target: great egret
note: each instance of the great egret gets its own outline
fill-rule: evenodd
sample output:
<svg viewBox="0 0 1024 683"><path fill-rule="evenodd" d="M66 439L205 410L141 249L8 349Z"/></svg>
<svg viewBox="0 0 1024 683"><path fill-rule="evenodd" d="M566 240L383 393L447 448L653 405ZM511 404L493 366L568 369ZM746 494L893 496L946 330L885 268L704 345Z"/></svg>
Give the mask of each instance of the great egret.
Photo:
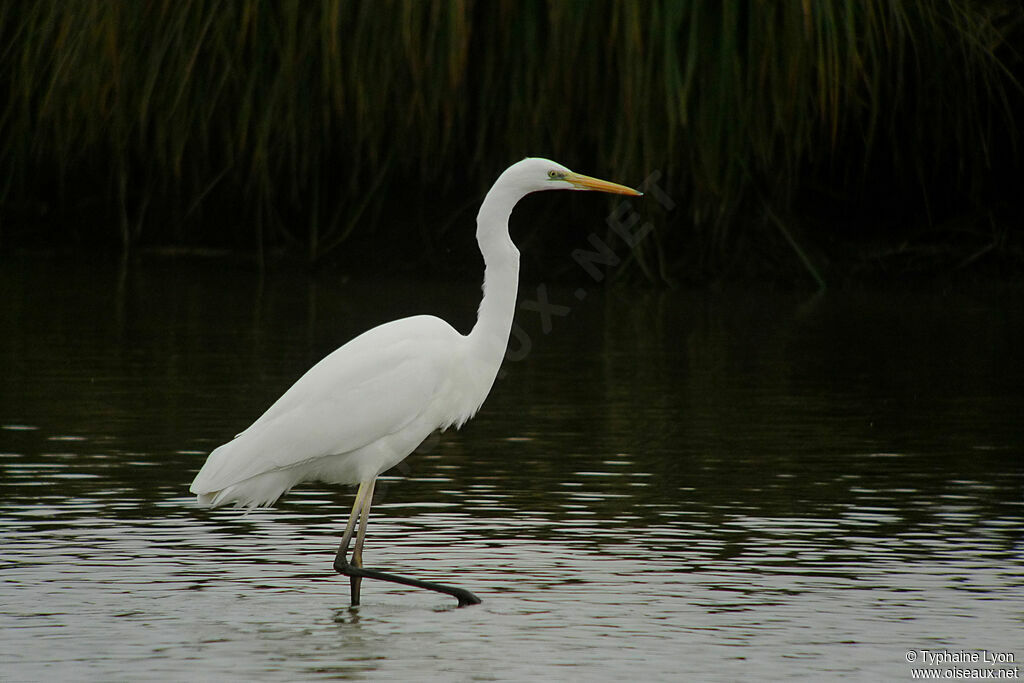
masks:
<svg viewBox="0 0 1024 683"><path fill-rule="evenodd" d="M464 336L438 317L419 315L382 324L349 341L312 367L248 428L212 452L190 487L200 505L212 507L230 503L246 507L268 506L301 481L360 485L333 565L338 572L350 576L353 606L359 604L360 579L366 576L443 592L458 598L460 606L479 603L478 597L462 589L398 576L362 567L362 552L375 481L380 474L402 461L435 430L461 426L477 412L491 389L506 350L515 309L519 269L519 252L508 233L508 220L515 204L528 193L547 190L591 190L628 195L642 194L631 188L575 173L560 164L541 158L527 158L505 169L486 195L477 216L477 241L485 262L483 296L474 328ZM358 534L350 563L346 556L356 526Z"/></svg>

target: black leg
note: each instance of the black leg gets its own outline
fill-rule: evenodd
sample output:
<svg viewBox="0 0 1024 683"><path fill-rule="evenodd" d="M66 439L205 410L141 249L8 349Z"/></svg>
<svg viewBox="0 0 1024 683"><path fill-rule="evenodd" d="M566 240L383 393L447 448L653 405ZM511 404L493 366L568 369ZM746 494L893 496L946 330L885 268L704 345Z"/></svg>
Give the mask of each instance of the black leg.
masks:
<svg viewBox="0 0 1024 683"><path fill-rule="evenodd" d="M354 549L352 554L351 565L358 568L362 566L362 555L367 527L369 511L371 506L375 484L375 480L371 480L360 488L365 487L360 515L359 528ZM360 602L360 594L362 577L350 575L351 606L358 606Z"/></svg>

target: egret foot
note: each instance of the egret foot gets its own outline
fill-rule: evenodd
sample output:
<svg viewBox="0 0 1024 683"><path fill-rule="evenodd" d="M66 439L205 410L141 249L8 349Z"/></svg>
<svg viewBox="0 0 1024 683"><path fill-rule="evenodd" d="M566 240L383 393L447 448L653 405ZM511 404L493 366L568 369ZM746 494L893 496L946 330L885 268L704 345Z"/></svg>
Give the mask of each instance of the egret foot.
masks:
<svg viewBox="0 0 1024 683"><path fill-rule="evenodd" d="M457 587L440 584L384 572L378 569L357 566L353 563L349 563L342 558L336 558L334 565L336 571L349 577L353 584L362 578L370 578L435 591L455 597L458 601L458 607L462 607L480 604L482 600L471 592ZM354 588L352 605L358 605L358 596Z"/></svg>

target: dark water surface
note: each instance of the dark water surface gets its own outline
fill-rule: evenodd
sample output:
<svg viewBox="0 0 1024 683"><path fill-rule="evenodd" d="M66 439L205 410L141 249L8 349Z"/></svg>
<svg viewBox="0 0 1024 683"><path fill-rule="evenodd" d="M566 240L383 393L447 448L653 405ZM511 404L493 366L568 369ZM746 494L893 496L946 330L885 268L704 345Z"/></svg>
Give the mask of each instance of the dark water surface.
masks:
<svg viewBox="0 0 1024 683"><path fill-rule="evenodd" d="M1024 370L1022 292L994 290L917 293L706 293L546 289L547 298L571 310L552 317L547 335L535 310L520 310L515 355L480 414L461 432L445 433L382 480L366 549L368 564L467 587L484 599L482 606L458 610L448 597L367 580L361 608L349 608L347 584L330 567L352 491L314 485L300 486L271 511L198 510L186 489L209 450L246 426L317 359L370 325L412 313L439 313L465 332L476 314L478 286L359 282L281 274L260 277L220 262L77 263L18 258L0 263L0 680L225 679L571 680L910 679L909 650L988 651L1024 659ZM536 286L524 285L523 297L537 300Z"/></svg>

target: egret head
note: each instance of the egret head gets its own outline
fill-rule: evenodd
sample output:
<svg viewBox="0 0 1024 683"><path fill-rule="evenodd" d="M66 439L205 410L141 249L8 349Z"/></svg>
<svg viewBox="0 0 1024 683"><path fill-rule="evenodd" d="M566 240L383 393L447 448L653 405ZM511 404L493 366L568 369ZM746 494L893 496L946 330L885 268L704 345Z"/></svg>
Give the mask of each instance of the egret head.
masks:
<svg viewBox="0 0 1024 683"><path fill-rule="evenodd" d="M542 158L526 158L507 169L505 174L509 174L528 192L551 190L585 190L636 196L642 195L642 193L626 186L594 178L577 173L556 162Z"/></svg>

